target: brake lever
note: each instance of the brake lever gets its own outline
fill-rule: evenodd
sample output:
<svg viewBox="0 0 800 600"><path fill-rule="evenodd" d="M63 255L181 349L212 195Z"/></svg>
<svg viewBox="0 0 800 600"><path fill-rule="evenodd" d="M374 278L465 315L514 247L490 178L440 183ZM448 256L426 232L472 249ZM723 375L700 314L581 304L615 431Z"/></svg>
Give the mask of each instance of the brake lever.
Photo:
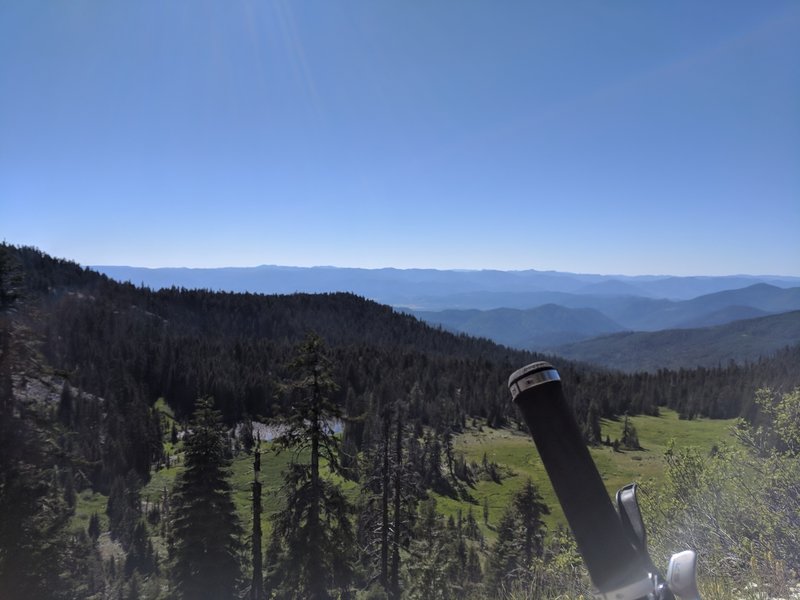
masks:
<svg viewBox="0 0 800 600"><path fill-rule="evenodd" d="M701 600L697 587L696 574L697 554L691 550L674 554L670 560L667 572L666 579L662 577L650 558L647 548L647 535L646 530L637 499L637 485L633 483L623 487L616 493L617 509L620 520L632 546L649 563L653 589L651 596L652 600L675 600L675 595L682 600Z"/></svg>
<svg viewBox="0 0 800 600"><path fill-rule="evenodd" d="M643 559L649 568L652 590L649 595L649 600L675 600L671 590L650 557L647 547L647 534L640 508L638 502L638 487L635 482L618 489L616 496L616 506L620 521L634 549Z"/></svg>

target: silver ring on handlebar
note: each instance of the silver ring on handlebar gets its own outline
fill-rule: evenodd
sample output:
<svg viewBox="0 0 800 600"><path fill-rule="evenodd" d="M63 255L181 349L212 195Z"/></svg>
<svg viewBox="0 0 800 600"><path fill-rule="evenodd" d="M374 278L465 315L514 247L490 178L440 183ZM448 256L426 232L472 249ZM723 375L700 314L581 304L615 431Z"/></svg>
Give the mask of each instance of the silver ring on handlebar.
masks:
<svg viewBox="0 0 800 600"><path fill-rule="evenodd" d="M512 399L515 399L518 394L528 389L549 381L560 381L560 377L557 370L553 368L549 368L541 371L535 371L527 376L522 369L512 374L509 380L514 380L516 376L520 378L510 384L509 388L512 395Z"/></svg>

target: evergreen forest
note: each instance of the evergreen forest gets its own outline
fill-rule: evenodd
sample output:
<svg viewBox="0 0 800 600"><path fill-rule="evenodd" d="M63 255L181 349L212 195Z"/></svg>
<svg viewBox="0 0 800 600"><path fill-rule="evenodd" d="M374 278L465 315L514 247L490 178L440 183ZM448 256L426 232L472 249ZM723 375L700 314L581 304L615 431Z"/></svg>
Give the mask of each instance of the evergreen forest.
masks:
<svg viewBox="0 0 800 600"><path fill-rule="evenodd" d="M800 448L800 347L792 347L750 363L630 374L500 346L488 340L449 333L370 300L348 293L268 295L176 288L159 290L123 283L36 249L2 244L0 258L0 600L34 599L419 598L578 598L589 593L588 581L568 529L549 526L552 511L536 481L519 484L502 515L490 515L472 493L477 480L501 481L508 475L489 457L469 462L454 444L467 430L523 430L506 385L509 373L535 360L548 360L559 369L568 400L588 445L629 452L641 450L632 417L673 412L687 425L698 419L736 419L732 442L709 453L675 446L665 454L665 489L646 495L642 508L653 517L654 551L668 554L672 542L704 551L712 599L719 581L734 581L743 591L754 582L777 594L795 584L800 567L800 481L796 458ZM625 422L618 440L604 439L600 422ZM247 477L247 503L235 495L234 472ZM449 500L460 503L457 510L442 509Z"/></svg>

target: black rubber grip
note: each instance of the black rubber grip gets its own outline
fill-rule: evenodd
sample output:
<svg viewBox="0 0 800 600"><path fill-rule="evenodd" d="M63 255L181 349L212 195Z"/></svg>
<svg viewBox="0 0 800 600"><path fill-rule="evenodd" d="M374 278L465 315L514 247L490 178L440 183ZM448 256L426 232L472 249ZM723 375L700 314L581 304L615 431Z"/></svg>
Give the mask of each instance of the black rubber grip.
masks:
<svg viewBox="0 0 800 600"><path fill-rule="evenodd" d="M647 564L631 545L608 495L600 475L582 438L578 425L564 397L558 373L548 362L537 362L517 371L509 378L509 387L528 427L594 584L602 594L649 578Z"/></svg>

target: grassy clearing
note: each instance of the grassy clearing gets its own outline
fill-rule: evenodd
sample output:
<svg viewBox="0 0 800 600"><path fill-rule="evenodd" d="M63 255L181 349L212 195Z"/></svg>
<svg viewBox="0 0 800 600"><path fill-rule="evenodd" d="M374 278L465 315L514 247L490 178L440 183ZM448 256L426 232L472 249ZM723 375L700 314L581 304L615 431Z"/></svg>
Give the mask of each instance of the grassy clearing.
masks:
<svg viewBox="0 0 800 600"><path fill-rule="evenodd" d="M271 522L273 514L283 507L283 472L287 469L292 457L292 452L274 453L271 443L262 443L262 454L260 478L262 485L262 530L267 534L271 529ZM233 460L231 466L231 481L234 502L243 528L247 536L252 529L252 506L253 456L242 453ZM164 490L172 491L177 476L183 467L179 461L175 466L154 471L150 481L142 491L142 500L148 502L156 502L162 497ZM346 495L354 502L359 492L358 484L336 477ZM308 460L304 452L295 457L300 461Z"/></svg>
<svg viewBox="0 0 800 600"><path fill-rule="evenodd" d="M549 525L566 524L535 447L527 433L510 428L496 429L478 426L469 428L455 439L454 450L463 454L469 463L481 464L485 453L487 460L499 464L504 477L499 484L491 481L479 480L469 491L475 501L467 502L437 495L437 504L446 515L455 514L460 508L465 515L471 505L477 520L482 521L484 498L489 500L489 524L496 524L515 493L529 477L536 483L546 502L554 511L549 520ZM663 455L672 439L678 447L693 446L705 451L724 441L733 442L728 432L734 421L704 419L680 420L676 412L662 409L660 417L640 416L630 418L630 422L636 427L643 450L614 452L610 447L602 446L590 450L610 494L629 482L653 480L657 484L663 472L664 462ZM282 474L291 458L289 453L274 454L268 442L262 445L262 463L261 480L264 486L264 515L270 515L281 507ZM236 504L242 514L250 512L252 475L252 456L241 454L232 463L232 481ZM155 471L145 491L160 492L165 486L170 490L181 465ZM615 439L621 436L623 420L602 420L602 435ZM346 492L354 498L358 495L357 483L341 481Z"/></svg>
<svg viewBox="0 0 800 600"><path fill-rule="evenodd" d="M676 411L662 409L660 417L644 416L631 417L630 421L636 429L643 450L615 452L607 446L592 449L591 453L602 475L610 493L615 493L617 488L632 482L643 482L652 480L657 488L664 471L664 454L672 440L677 448L694 447L705 453L710 452L714 446L725 442L733 444L734 440L729 432L736 420L716 420L706 419L680 420ZM616 420L603 420L601 424L603 440L607 436L613 440L621 437L624 424L623 418Z"/></svg>
<svg viewBox="0 0 800 600"><path fill-rule="evenodd" d="M494 540L494 528L511 502L512 495L530 478L537 486L545 502L553 512L545 519L549 528L567 524L532 440L527 433L508 428L496 430L478 426L470 428L455 439L455 450L464 454L468 463L481 464L485 453L488 461L497 463L506 476L498 483L480 480L470 489L474 516L483 525L483 503L488 500L489 512L489 527L483 527L485 536ZM690 421L680 420L676 412L662 409L660 417L640 416L629 418L637 431L643 450L614 452L612 448L604 446L591 449L591 454L612 497L620 487L632 482L649 482L657 489L664 471L664 453L672 439L678 447L693 446L705 451L722 442L734 442L728 433L734 420L695 419ZM464 515L471 504L437 496L437 505L446 515L455 514L460 509ZM624 422L620 420L603 420L601 424L603 439L609 436L611 440L621 437Z"/></svg>
<svg viewBox="0 0 800 600"><path fill-rule="evenodd" d="M289 464L290 457L288 453L276 454L272 452L270 444L263 444L260 479L262 483L262 529L268 532L271 517L282 505L282 494L281 489L283 484L282 473ZM231 463L231 483L233 490L233 497L242 525L247 533L252 529L252 499L253 459L252 455L240 454ZM142 499L147 502L157 502L162 496L165 490L172 492L176 478L183 468L181 455L178 455L178 462L170 467L153 471L150 482L142 489Z"/></svg>
<svg viewBox="0 0 800 600"><path fill-rule="evenodd" d="M153 407L155 411L164 416L171 422L175 422L175 416L174 412L172 408L167 402L165 398L161 397L158 398Z"/></svg>
<svg viewBox="0 0 800 600"><path fill-rule="evenodd" d="M436 499L438 509L446 518L461 513L463 519L471 509L489 545L496 540L496 527L515 494L529 478L534 482L552 512L545 520L549 531L567 524L535 447L528 434L514 428L494 429L475 423L454 439L454 450L464 456L467 462L480 466L484 460L496 464L501 477L500 483L482 478L464 489L467 500L432 494ZM694 447L706 454L716 445L737 443L729 433L734 421L698 419L683 422L674 411L662 409L659 417L638 416L630 418L630 423L636 428L643 450L614 452L611 447L603 446L589 449L611 497L619 487L635 481L647 484L650 490L658 490L663 480L665 468L664 454L672 441L677 448ZM271 530L275 512L284 506L283 475L293 457L291 452L274 454L271 443L262 442L261 481L263 485L262 529L265 541ZM78 496L73 528L86 530L91 514L96 513L100 516L102 533L99 542L104 558L124 559L121 547L109 538L106 511L107 497L84 489ZM231 480L234 498L246 543L252 530L252 504L253 456L242 453L231 463ZM167 416L164 431L165 450L172 455L171 466L153 471L151 479L140 494L145 508L159 505L165 490L172 491L177 476L182 469L182 441L173 446L170 442L171 424ZM713 600L731 597L728 581L723 585L712 578L701 577L702 592ZM601 421L602 438L621 438L625 418ZM167 555L166 542L162 537L163 527L156 523L148 526L155 549L162 558ZM360 493L358 483L339 479L342 488L354 504ZM743 600L756 599L758 595L746 590L734 594ZM484 523L484 503L488 503L488 523ZM301 461L307 460L307 455L301 454L295 458ZM168 416L168 405L158 410Z"/></svg>
<svg viewBox="0 0 800 600"><path fill-rule="evenodd" d="M72 530L87 530L90 518L93 513L97 513L100 519L100 528L102 532L108 529L108 520L106 514L107 496L86 489L80 492L76 498L75 511L71 519L70 525Z"/></svg>
<svg viewBox="0 0 800 600"><path fill-rule="evenodd" d="M488 461L496 463L502 475L500 483L480 479L467 489L472 501L461 500L434 494L438 508L445 516L456 516L459 510L464 518L470 509L489 541L496 539L495 528L514 495L529 477L536 484L545 502L553 512L545 520L550 530L566 522L532 440L527 433L510 428L496 430L477 425L471 426L454 440L455 452L463 454L468 463L481 465L485 454ZM680 420L674 411L662 409L660 417L638 416L629 419L636 428L643 450L615 452L605 445L590 450L612 498L618 488L634 481L647 482L657 489L664 471L664 453L672 439L678 447L694 446L708 452L716 444L733 441L728 432L734 421L699 419L688 421ZM270 531L272 516L283 504L283 473L291 460L291 453L274 454L271 443L262 443L261 481L263 485L262 529L266 533ZM234 499L245 533L252 528L251 497L253 473L252 455L241 454L233 460L231 467ZM142 491L142 501L152 504L159 502L165 489L171 491L178 473L182 470L180 447L172 448L165 429L165 443L169 452L176 452L177 463L153 472L151 479ZM73 523L76 528L86 529L90 515L96 511L101 518L101 529L106 530L106 496L85 491L79 495ZM623 420L602 420L602 437L621 438ZM340 480L343 490L354 502L359 494L358 483ZM484 524L484 501L489 505L488 525ZM158 411L169 416L169 407L164 402Z"/></svg>

